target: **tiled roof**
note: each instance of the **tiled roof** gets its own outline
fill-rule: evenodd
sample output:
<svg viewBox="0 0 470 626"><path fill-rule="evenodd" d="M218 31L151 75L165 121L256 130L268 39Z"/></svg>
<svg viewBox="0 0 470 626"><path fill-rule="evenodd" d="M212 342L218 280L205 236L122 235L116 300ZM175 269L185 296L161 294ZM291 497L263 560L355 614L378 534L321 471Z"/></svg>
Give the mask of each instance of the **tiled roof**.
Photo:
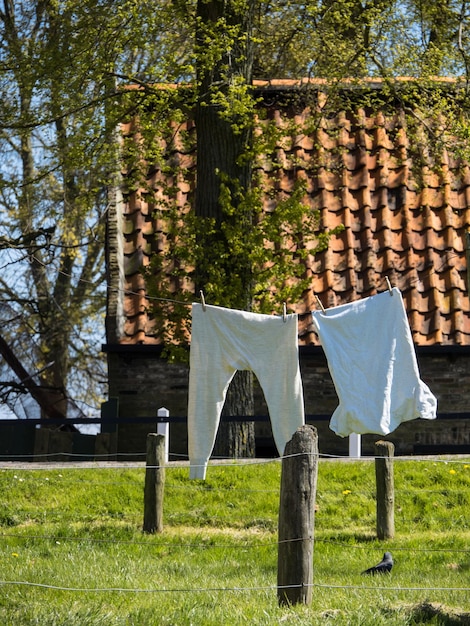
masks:
<svg viewBox="0 0 470 626"><path fill-rule="evenodd" d="M444 151L438 168L434 171L426 165L420 165L418 175L412 159L406 126L399 112L387 115L358 107L353 113L342 111L324 118L305 132L286 133L276 147L276 155L281 167L272 172L266 164L262 176L269 178L280 196L291 193L295 180L302 179L307 183L308 200L313 208L319 210L322 228L332 228L343 223L344 231L330 239L329 248L312 258L308 268L311 278L311 287L302 302L288 308L299 313L299 345L319 344L307 312L319 308L317 295L325 308L371 296L387 288L386 278L402 291L415 343L419 346L448 345L470 345L470 315L466 281L466 233L470 226L470 166L458 163ZM135 192L124 196L123 217L125 291L123 344L157 343L149 316L145 285L140 269L159 246L160 226L151 215L154 207L146 203L144 194ZM311 115L310 109L282 110L272 102L267 102L268 116L280 126L286 125L286 114L301 124L308 122ZM183 142L176 142L170 158L184 165L190 173L194 169L194 154ZM176 201L181 208L191 200L192 184L190 176L179 184ZM160 170L154 170L149 181L163 199L161 188L164 177ZM279 81L271 87L277 90L292 88L284 81ZM133 132L131 125L124 125L124 134ZM194 131L189 121L184 130ZM266 210L270 210L271 200L266 199Z"/></svg>

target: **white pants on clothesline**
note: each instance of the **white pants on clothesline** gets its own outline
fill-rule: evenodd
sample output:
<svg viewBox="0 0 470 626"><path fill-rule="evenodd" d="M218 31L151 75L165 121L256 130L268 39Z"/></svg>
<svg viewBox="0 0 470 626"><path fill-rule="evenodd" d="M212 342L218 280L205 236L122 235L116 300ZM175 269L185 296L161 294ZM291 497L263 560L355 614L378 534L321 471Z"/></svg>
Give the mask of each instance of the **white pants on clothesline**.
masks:
<svg viewBox="0 0 470 626"><path fill-rule="evenodd" d="M203 306L195 302L192 306L192 322L188 408L188 448L190 463L190 478L205 478L207 464L212 451L228 387L237 370L250 370L255 374L264 393L271 420L273 435L279 454L283 454L285 446L297 429L304 424L304 411L303 394L298 355L298 330L297 315L289 314L286 318L233 310L209 305Z"/></svg>

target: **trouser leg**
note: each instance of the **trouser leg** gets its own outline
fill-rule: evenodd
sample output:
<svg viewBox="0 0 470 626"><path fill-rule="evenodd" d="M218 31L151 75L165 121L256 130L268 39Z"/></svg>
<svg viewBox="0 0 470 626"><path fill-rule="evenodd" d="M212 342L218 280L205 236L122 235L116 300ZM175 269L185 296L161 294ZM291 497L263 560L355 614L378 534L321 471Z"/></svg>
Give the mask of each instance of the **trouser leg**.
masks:
<svg viewBox="0 0 470 626"><path fill-rule="evenodd" d="M275 366L268 364L260 371L255 372L265 397L269 412L274 440L280 456L284 454L285 445L290 440L297 429L305 423L303 391L297 355L295 354L292 359L282 359Z"/></svg>
<svg viewBox="0 0 470 626"><path fill-rule="evenodd" d="M212 360L209 366L205 366L200 362L192 362L190 372L188 407L188 448L190 463L190 478L205 478L208 461L214 445L221 413L225 400L227 389L236 371L225 364L220 360Z"/></svg>

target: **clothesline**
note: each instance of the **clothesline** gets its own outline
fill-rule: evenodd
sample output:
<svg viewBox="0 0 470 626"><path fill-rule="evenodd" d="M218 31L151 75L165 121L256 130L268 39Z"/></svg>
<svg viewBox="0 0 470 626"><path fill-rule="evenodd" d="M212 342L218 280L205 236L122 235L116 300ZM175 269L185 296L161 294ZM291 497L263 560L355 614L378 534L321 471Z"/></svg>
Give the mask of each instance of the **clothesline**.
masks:
<svg viewBox="0 0 470 626"><path fill-rule="evenodd" d="M193 301L185 301L169 298L154 296L148 296L147 294L146 299L158 302L166 302L176 304L183 306L191 306ZM437 270L432 266L423 271L429 271L428 277L436 272L440 271L448 262L450 257L459 256L456 252L447 252L445 260L441 264ZM326 310L319 297L314 293L316 301L324 314ZM409 285L422 282L423 278L417 277L417 278L407 281ZM392 296L391 289L392 287L388 276L385 276L386 285ZM299 314L299 317L309 316L313 311L307 311L307 312ZM126 290L126 295L141 295L130 290ZM205 304L205 299L203 303L201 298L201 303Z"/></svg>
<svg viewBox="0 0 470 626"><path fill-rule="evenodd" d="M437 418L437 400L427 385L421 380L401 291L387 280L387 291L356 301L331 308L328 315L317 310L310 313L316 331L324 350L339 402L331 418L330 427L340 437L370 433L385 435L396 430L399 424L419 418L432 420ZM237 370L249 370L255 373L263 391L268 407L275 444L280 453L298 427L305 423L301 377L299 368L297 334L297 315L284 315L284 323L281 328L277 317L207 305L201 289L201 303L192 303L192 339L191 343L188 400L188 449L190 461L190 478L204 479L215 438L228 385Z"/></svg>
<svg viewBox="0 0 470 626"><path fill-rule="evenodd" d="M183 306L191 306L193 302L185 302L167 298L154 297L151 299L158 301L162 301L172 303L179 304ZM205 298L203 290L200 290L200 298L203 311L206 311L206 305ZM317 302L323 313L327 311L318 296L319 295L314 294ZM393 296L392 287L388 276L386 276L387 288L391 296ZM287 305L285 301L283 304L283 314L282 314L284 321L286 320L287 310ZM308 311L299 315L304 316L310 315L313 311Z"/></svg>
<svg viewBox="0 0 470 626"><path fill-rule="evenodd" d="M187 302L179 300L154 296L145 295L146 299L151 301L162 302L167 302L177 304L183 306L191 306L192 302L190 301ZM437 270L433 267L425 268L421 271L425 272L429 271L428 277L429 276L442 269L448 262L449 258L461 256L458 254L460 253L447 251L445 254L445 260L442 262ZM100 286L101 284L94 281L81 278L79 278L77 282L96 287ZM46 263L30 254L25 254L24 258L27 258L46 267ZM128 289L124 289L125 295L132 296L140 296L141 293ZM66 277L71 277L73 275L59 268L57 268L57 273ZM423 278L418 277L408 281L409 286L415 283L422 282ZM108 285L107 288L108 291L122 291L122 288L115 288ZM299 316L307 315L312 312L310 312L299 314ZM49 262L47 266L51 265Z"/></svg>
<svg viewBox="0 0 470 626"><path fill-rule="evenodd" d="M177 304L184 306L191 306L193 301L187 302L183 301L174 299L159 297L149 297L148 299L159 301L172 303ZM204 309L206 305L205 298L202 291L201 293L201 303ZM315 295L318 303L324 312L325 310L321 302L317 295ZM129 295L138 295L137 293L129 291L125 291ZM300 314L303 315L307 315L311 313L309 310L308 312ZM286 307L286 303L283 303L283 307ZM283 316L285 313L283 310Z"/></svg>

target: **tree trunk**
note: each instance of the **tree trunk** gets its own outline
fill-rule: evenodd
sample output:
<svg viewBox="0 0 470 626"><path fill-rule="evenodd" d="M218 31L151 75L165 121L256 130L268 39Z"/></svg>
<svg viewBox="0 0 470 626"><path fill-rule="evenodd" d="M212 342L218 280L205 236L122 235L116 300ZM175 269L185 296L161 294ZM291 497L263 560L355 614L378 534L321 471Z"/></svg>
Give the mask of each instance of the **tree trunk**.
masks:
<svg viewBox="0 0 470 626"><path fill-rule="evenodd" d="M0 337L0 353L5 360L19 379L21 384L27 389L30 394L38 404L45 417L53 419L65 419L67 414L62 411L62 403L57 401L57 396L50 391L45 389L37 384L33 379L32 375L25 369L8 344L1 335Z"/></svg>
<svg viewBox="0 0 470 626"><path fill-rule="evenodd" d="M213 451L214 456L233 458L249 458L255 456L254 422L223 421L224 416L242 416L253 415L254 411L253 392L253 376L251 371L238 371L231 383L227 393L226 403L222 412L222 417Z"/></svg>
<svg viewBox="0 0 470 626"><path fill-rule="evenodd" d="M224 223L233 220L240 224L239 206L251 185L252 162L246 155L251 139L253 119L242 118L230 108L229 90L241 80L251 86L253 50L251 34L254 1L241 2L232 0L197 0L198 27L196 36L198 93L195 117L197 136L197 185L195 197L195 215L202 218L212 218L215 223L215 233L199 233L199 242L204 250L204 259L196 269L196 288L205 290L210 270L218 269L223 291L227 294L227 302L211 302L245 310L251 307L251 268L246 258L235 254L224 234ZM214 451L216 455L235 457L255 456L254 423L221 422ZM229 387L223 415L253 415L253 385L251 372L238 372ZM227 212L221 198L222 182L227 188L231 211ZM244 222L247 228L253 227L248 214ZM230 27L238 29L238 35L231 34Z"/></svg>

